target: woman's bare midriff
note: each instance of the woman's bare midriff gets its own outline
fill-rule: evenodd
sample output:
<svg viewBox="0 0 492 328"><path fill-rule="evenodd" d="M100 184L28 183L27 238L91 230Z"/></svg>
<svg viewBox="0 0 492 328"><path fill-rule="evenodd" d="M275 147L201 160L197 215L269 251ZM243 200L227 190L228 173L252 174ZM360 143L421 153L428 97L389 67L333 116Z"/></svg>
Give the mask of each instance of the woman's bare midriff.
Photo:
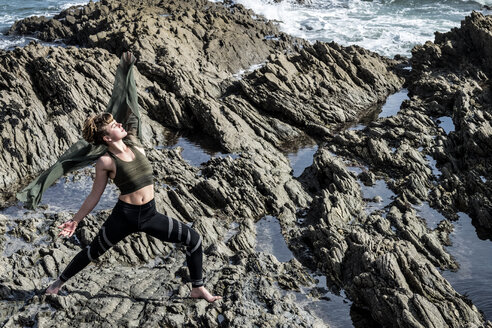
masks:
<svg viewBox="0 0 492 328"><path fill-rule="evenodd" d="M154 197L154 189L153 185L149 185L129 194L121 195L119 197L120 200L126 203L128 203L134 205L142 205L147 203L153 199Z"/></svg>

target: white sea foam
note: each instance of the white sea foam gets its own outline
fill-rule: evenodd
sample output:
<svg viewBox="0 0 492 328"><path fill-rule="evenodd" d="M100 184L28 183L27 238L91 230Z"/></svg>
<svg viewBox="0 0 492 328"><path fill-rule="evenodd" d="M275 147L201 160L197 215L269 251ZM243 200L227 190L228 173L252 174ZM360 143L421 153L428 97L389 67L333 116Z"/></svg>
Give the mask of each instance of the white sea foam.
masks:
<svg viewBox="0 0 492 328"><path fill-rule="evenodd" d="M238 80L241 80L244 74L250 73L262 67L266 64L266 62L262 62L262 63L251 65L248 69L244 70L242 69L237 72L238 73L233 74L233 77Z"/></svg>
<svg viewBox="0 0 492 328"><path fill-rule="evenodd" d="M4 15L0 15L0 25L8 24L9 25L13 24L18 18L16 16L9 14L2 14Z"/></svg>
<svg viewBox="0 0 492 328"><path fill-rule="evenodd" d="M59 13L63 10L73 6L84 6L90 1L86 0L48 0L43 2L32 0L26 0L22 2L22 6L18 3L8 3L4 0L0 0L0 49L5 49L9 50L19 46L24 46L32 40L38 40L31 36L10 36L4 35L15 21L28 17L37 16L52 17ZM66 46L60 42L48 43L40 42L46 45L53 46Z"/></svg>
<svg viewBox="0 0 492 328"><path fill-rule="evenodd" d="M74 1L76 2L72 2L66 3L60 6L60 9L63 10L67 9L71 7L76 6L81 7L87 4L89 2L87 1Z"/></svg>
<svg viewBox="0 0 492 328"><path fill-rule="evenodd" d="M27 45L30 41L35 39L30 37L18 36L10 37L12 36L6 36L0 35L0 49L5 49L9 50L14 49L14 48L19 46L21 47Z"/></svg>
<svg viewBox="0 0 492 328"><path fill-rule="evenodd" d="M491 6L492 4L492 0L476 0L474 1L482 5L486 5ZM468 2L467 0L463 0L463 2Z"/></svg>
<svg viewBox="0 0 492 328"><path fill-rule="evenodd" d="M317 40L329 42L334 41L343 45L357 44L366 48L387 56L392 56L399 54L410 56L411 50L415 45L422 44L429 40L434 41L434 31L445 32L452 28L460 25L460 21L473 10L479 11L483 8L479 2L456 0L446 3L421 0L411 7L406 2L399 0L376 0L372 1L352 0L313 0L305 5L297 4L295 0L285 0L280 3L275 3L270 0L237 0L237 2L271 20L277 21L282 31L295 36L301 37L313 42ZM484 0L482 4L492 2L492 0Z"/></svg>
<svg viewBox="0 0 492 328"><path fill-rule="evenodd" d="M67 45L60 40L56 40L53 42L45 42L35 38L31 36L16 36L18 35L10 36L3 36L0 32L0 49L8 50L12 50L17 47L22 47L27 45L30 41L35 41L45 46L56 47L66 47Z"/></svg>

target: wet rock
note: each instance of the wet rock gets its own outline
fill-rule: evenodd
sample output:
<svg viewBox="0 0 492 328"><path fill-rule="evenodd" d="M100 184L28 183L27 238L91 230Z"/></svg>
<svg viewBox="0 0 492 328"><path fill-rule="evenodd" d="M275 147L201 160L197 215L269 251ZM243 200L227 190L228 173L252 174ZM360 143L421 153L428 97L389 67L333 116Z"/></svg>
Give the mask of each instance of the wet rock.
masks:
<svg viewBox="0 0 492 328"><path fill-rule="evenodd" d="M240 82L242 90L249 101L271 115L309 132L313 135L331 135L330 130L326 129L326 125L335 127L353 121L375 103L386 97L386 92L395 90L394 86L399 85L400 78L387 68L397 64L356 46L342 47L334 43L328 44L319 42L313 45L307 45L297 54L271 56L268 64L248 76ZM370 89L374 89L374 93L366 93ZM351 106L345 106L348 101Z"/></svg>
<svg viewBox="0 0 492 328"><path fill-rule="evenodd" d="M25 33L36 29L43 39L43 31L57 31L58 21L62 20L63 25L72 24L65 17L73 17L80 28L68 41L92 47L102 47L117 54L131 48L139 59L136 67L144 76L137 76L144 111L151 118L172 127L197 129L212 136L222 147L229 151L265 148L264 140L279 146L304 135L299 127L310 133L330 134L325 124L340 124L355 118L403 82L392 70L393 62L357 47L344 48L334 44L319 44L311 46L304 42L279 33L271 22L252 20L251 12L236 4L233 11L220 5L200 2L210 13L200 11L187 4L143 2L122 4L110 0L93 3L85 15L78 9L70 8L48 22L54 26L37 25L36 20L21 21L12 27L12 32ZM47 114L60 118L50 130L39 127L47 137L57 136L65 141L48 147L33 136L33 142L46 153L60 154L60 149L74 141L83 118L80 111L73 111L77 107L90 111L103 108L112 82L108 67L114 67L115 58L104 53L104 60L98 52L64 48L52 49L32 46L27 50L17 50L18 57L6 59L4 67L16 67L14 81L25 81L23 94L37 95L10 100L11 111L19 113L15 108L34 107L37 121L42 121ZM239 70L263 61L270 61L265 72L272 82L287 79L288 88L276 96L281 101L266 118L262 111L266 108L265 95L272 96L268 88L255 87L258 91L250 90L256 78L235 82L230 76ZM24 145L12 147L12 130L21 128L18 122L34 111L30 111L10 120L3 133L4 145L8 151L7 161L22 163L14 171L23 170L33 174L47 167L49 159L22 155L36 152L30 148L28 135ZM216 33L207 37L198 37L185 31L195 28L195 20L207 29ZM100 38L112 39L93 45L84 38L96 29ZM3 183L5 187L19 181L19 177L5 172ZM113 20L99 15L110 7L119 18ZM335 103L344 101L346 108L355 108L347 117ZM280 34L282 42L265 40L261 35ZM304 109L295 107L311 96L314 100ZM95 81L104 81L104 92L96 91ZM122 18L126 25L121 33L115 24ZM215 39L227 43L215 48L210 46ZM86 101L95 93L107 96L98 96L95 103ZM158 27L167 31L160 34L149 33ZM245 144L243 135L255 136ZM342 95L347 92L355 96L348 98ZM278 116L278 111L292 114ZM78 58L74 62L68 60L70 56ZM331 107L326 105L326 99L333 103ZM81 85L88 85L92 88L81 89ZM63 69L53 66L62 63ZM78 122L75 126L64 122ZM27 53L38 53L34 58ZM3 76L11 74L8 68ZM287 56L278 52L293 53ZM66 116L71 118L67 121L61 119ZM340 77L348 77L343 83ZM35 103L24 99L36 99ZM13 82L4 81L5 86ZM300 72L305 78L297 77Z"/></svg>
<svg viewBox="0 0 492 328"><path fill-rule="evenodd" d="M458 295L433 266L455 270L457 266L440 241L448 235L444 230L429 231L424 221L416 217L415 211L402 207L403 213L394 205L385 217L373 213L368 216L363 213L364 203L358 190L358 185L355 179L347 170L341 161L333 159L327 150L320 148L315 156L313 163L301 177L307 188L318 200L311 203L306 224L296 230L291 230L291 245L300 253L306 254L299 245L304 242L312 253L305 261L314 261L316 267L324 273L334 288L343 288L350 296L356 306L366 308L373 313L372 318L384 325L394 325L403 326L439 324L458 327L460 318L456 313L466 313L467 319L461 323L471 320L477 324L482 320L479 313ZM387 304L396 304L404 311L389 320L385 315L393 305ZM435 290L426 288L428 281L433 281L432 285L439 286ZM433 315L427 315L426 305L433 309ZM413 186L405 186L403 190L414 190ZM449 314L449 308L458 310ZM428 300L431 294L434 301Z"/></svg>
<svg viewBox="0 0 492 328"><path fill-rule="evenodd" d="M27 303L21 310L12 303L8 325L94 322L110 326L276 326L317 327L325 324L297 304L293 292L311 282L305 266L322 272L333 290L344 289L356 307L366 309L378 324L388 326L459 326L483 324L484 318L467 299L455 292L434 266L446 269L456 265L442 247L450 227L430 231L411 208L411 202L430 201L452 216L454 203L486 207L486 199L474 196L458 203L463 190L473 189L479 195L488 191L488 183L463 183L459 172L465 168L467 151L456 135L465 133L457 130L447 135L436 119L449 113L449 104L461 109L454 122L470 120L468 143L469 150L488 147L487 112L467 105L470 99L486 108L489 95L486 86L473 80L482 79L488 71L468 72L463 85L457 73L426 77L418 67L428 67L456 48L441 49L430 45L412 71L410 91L412 97L395 116L374 121L362 131L338 131L360 117L404 83L396 68L403 61L387 59L356 46L343 47L333 43L309 43L280 33L272 22L251 17L253 13L240 5L226 3L157 1L104 1L66 10L51 20L30 18L14 24L10 33L36 33L44 40L60 39L86 48L50 48L35 44L0 54L0 95L9 113L0 117L1 137L5 150L0 157L0 187L4 205L18 185L49 166L59 154L77 139L85 115L102 110L109 97L118 55L128 48L137 54L136 76L144 127L144 144L155 171L158 210L195 226L204 237L206 286L225 298L214 304L183 299L188 293L185 257L179 246L170 245L142 234L131 235L66 284L67 296L49 296L45 300L58 310L48 317L33 294L42 290L92 238L108 215L108 210L88 216L77 230L77 239L56 239L57 226L71 216L67 211L48 216L40 228L51 237L46 246L37 245L31 224L20 225L15 233L34 246L32 250L24 248L0 259L2 301L16 294ZM222 151L240 154L236 159L216 157L196 167L184 161L180 149L152 149L163 140L163 125L210 136ZM255 221L267 214L278 215L284 237L298 259L282 264L274 256L255 251ZM369 213L355 176L347 167L341 156L370 165L367 182L383 176L397 196L392 205ZM279 150L309 136L328 142L316 152L313 164L295 179L287 157ZM485 152L476 153L484 157L469 180L488 175ZM435 177L426 156L435 156L443 176ZM224 243L230 223L237 222L237 233ZM235 74L261 62L262 66L245 75ZM304 220L300 225L296 216L301 212Z"/></svg>
<svg viewBox="0 0 492 328"><path fill-rule="evenodd" d="M492 226L490 222L491 212L489 186L482 180L489 180L490 172L484 163L489 162L491 129L489 123L490 116L485 109L490 105L490 90L486 85L491 72L489 63L491 18L474 11L470 16L466 17L461 26L446 33L437 33L434 43L429 42L413 50L411 84L409 88L415 95L411 102L418 101L423 104L423 110L434 116L448 116L452 118L456 130L444 136L444 141L439 147L436 154L443 169L442 184L452 206L466 212L483 227L489 230ZM430 96L428 91L424 92L420 87L424 82L441 85L439 91ZM438 111L434 110L436 103L440 104ZM454 173L458 179L450 179ZM484 188L476 189L477 185ZM468 203L473 199L473 205Z"/></svg>
<svg viewBox="0 0 492 328"><path fill-rule="evenodd" d="M358 178L367 186L371 186L375 184L375 180L376 178L375 176L372 172L368 171L364 171L358 175Z"/></svg>
<svg viewBox="0 0 492 328"><path fill-rule="evenodd" d="M233 250L237 252L239 251L243 251L247 253L254 253L256 244L255 242L256 238L256 227L252 220L245 220L240 226L238 233L229 241L229 247Z"/></svg>

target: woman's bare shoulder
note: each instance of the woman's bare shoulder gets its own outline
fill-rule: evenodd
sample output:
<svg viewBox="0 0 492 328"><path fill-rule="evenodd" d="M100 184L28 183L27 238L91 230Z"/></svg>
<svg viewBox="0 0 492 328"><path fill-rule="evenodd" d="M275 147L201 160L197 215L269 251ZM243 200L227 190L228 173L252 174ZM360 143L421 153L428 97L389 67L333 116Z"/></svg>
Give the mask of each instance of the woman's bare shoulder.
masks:
<svg viewBox="0 0 492 328"><path fill-rule="evenodd" d="M96 167L98 166L104 169L111 169L113 164L113 160L109 153L106 153L100 157L99 158L96 163Z"/></svg>

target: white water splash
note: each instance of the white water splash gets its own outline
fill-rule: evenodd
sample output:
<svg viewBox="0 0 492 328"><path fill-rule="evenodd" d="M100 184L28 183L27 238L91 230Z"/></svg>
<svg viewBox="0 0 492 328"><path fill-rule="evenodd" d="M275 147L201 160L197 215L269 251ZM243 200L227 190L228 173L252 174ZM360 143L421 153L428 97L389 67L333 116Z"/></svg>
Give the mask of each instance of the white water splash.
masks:
<svg viewBox="0 0 492 328"><path fill-rule="evenodd" d="M285 0L279 3L269 0L238 0L234 3L239 3L270 20L277 21L282 31L292 35L306 39L312 42L317 40L327 42L334 41L343 45L350 45L355 44L389 57L399 54L409 56L412 48L429 40L434 41L434 31L446 32L455 27L460 26L460 21L473 10L488 12L481 5L492 4L492 0L484 0L480 2L455 0L439 1L418 0L412 4L399 0L376 0L372 1L354 0L315 0L309 1L304 5L299 4L294 0Z"/></svg>

